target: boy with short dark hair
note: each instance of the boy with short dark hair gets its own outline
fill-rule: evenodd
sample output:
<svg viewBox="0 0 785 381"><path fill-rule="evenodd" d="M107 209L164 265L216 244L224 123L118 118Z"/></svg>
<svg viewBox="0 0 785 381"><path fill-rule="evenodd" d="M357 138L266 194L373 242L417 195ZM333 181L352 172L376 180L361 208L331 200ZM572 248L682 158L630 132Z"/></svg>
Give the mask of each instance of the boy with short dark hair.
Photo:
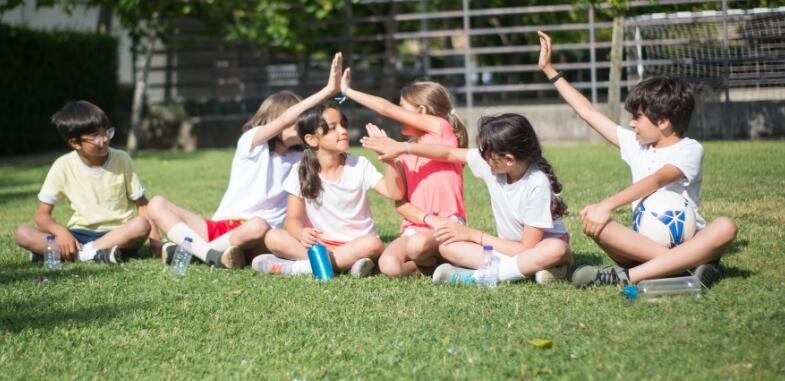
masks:
<svg viewBox="0 0 785 381"><path fill-rule="evenodd" d="M51 120L60 135L73 151L59 157L49 170L38 197L40 203L34 217L37 227L22 225L16 230L15 241L19 246L32 252L32 260L41 260L46 247L48 234L54 236L56 245L64 259L116 264L122 260L121 250L134 251L141 247L151 230L151 225L145 217L139 215L137 209L144 215L146 200L143 187L127 153L108 146L115 132L105 113L98 107L87 101L68 102L63 108L52 116ZM54 206L63 201L69 201L73 214L65 227L55 221L52 215Z"/></svg>
<svg viewBox="0 0 785 381"><path fill-rule="evenodd" d="M630 166L633 177L632 185L598 203L587 206L581 211L584 233L588 235L619 265L600 270L592 266L583 266L574 272L571 282L578 287L607 284L616 285L634 284L643 280L680 274L690 270L705 284L710 284L720 277L719 260L727 246L734 240L737 230L735 223L727 217L720 217L707 225L698 212L700 186L702 182L703 149L700 143L684 136L694 107L694 99L690 85L680 79L653 77L640 82L630 93L624 106L632 115L630 130L621 127L600 112L551 65L551 40L545 33L539 32L541 47L539 67L565 100L581 118L610 143L620 148L622 159ZM660 189L672 190L684 197L695 212L698 231L690 240L672 248L663 246L612 219L612 211L631 202L634 208L642 199Z"/></svg>

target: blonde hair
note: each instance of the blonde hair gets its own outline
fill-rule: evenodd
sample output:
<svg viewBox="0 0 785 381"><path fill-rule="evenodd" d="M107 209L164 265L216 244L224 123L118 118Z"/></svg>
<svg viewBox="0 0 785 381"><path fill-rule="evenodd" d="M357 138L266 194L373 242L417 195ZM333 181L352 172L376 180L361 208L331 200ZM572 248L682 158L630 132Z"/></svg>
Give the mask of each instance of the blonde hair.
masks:
<svg viewBox="0 0 785 381"><path fill-rule="evenodd" d="M275 119L285 112L289 108L300 102L302 99L295 93L288 91L280 91L266 98L262 103L254 115L243 125L242 130L244 132L254 127L267 124Z"/></svg>
<svg viewBox="0 0 785 381"><path fill-rule="evenodd" d="M456 136L459 148L466 148L468 144L468 134L465 126L462 120L455 111L451 97L448 91L439 83L428 81L419 81L405 86L401 91L400 98L413 105L425 107L426 113L432 115L444 118L452 127Z"/></svg>

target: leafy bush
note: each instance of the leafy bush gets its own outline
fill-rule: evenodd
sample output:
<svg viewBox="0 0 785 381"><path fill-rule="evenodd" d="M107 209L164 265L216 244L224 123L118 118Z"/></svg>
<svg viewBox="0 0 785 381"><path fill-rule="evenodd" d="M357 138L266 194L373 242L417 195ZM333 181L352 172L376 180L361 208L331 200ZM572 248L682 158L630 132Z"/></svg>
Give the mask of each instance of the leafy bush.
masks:
<svg viewBox="0 0 785 381"><path fill-rule="evenodd" d="M114 37L90 33L54 30L50 31L33 30L0 24L0 89L0 156L44 151L63 147L63 143L49 122L49 117L68 101L83 99L95 103L109 115L114 108L118 80L117 75L118 61L117 50L118 42Z"/></svg>

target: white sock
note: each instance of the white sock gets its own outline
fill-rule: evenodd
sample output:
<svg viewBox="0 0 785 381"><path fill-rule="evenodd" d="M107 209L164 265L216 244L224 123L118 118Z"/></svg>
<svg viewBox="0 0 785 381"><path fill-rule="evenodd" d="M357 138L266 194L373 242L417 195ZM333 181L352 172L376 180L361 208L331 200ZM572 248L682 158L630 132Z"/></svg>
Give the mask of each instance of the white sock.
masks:
<svg viewBox="0 0 785 381"><path fill-rule="evenodd" d="M312 274L312 270L311 268L310 261L308 260L296 260L292 265L291 270L292 268L292 274Z"/></svg>
<svg viewBox="0 0 785 381"><path fill-rule="evenodd" d="M86 243L88 244L83 245L81 250L79 251L78 255L79 261L85 262L86 261L92 261L94 258L96 254L97 250L93 246L93 242Z"/></svg>
<svg viewBox="0 0 785 381"><path fill-rule="evenodd" d="M493 255L500 259L499 270L499 281L514 281L526 278L519 270L517 263L517 257L511 257L494 251Z"/></svg>
<svg viewBox="0 0 785 381"><path fill-rule="evenodd" d="M231 246L230 239L230 235L233 233L230 231L209 242L209 246L214 250L221 252L226 251Z"/></svg>
<svg viewBox="0 0 785 381"><path fill-rule="evenodd" d="M177 244L182 243L186 236L192 238L192 254L204 262L207 262L207 252L211 249L208 243L189 227L184 223L176 223L170 230L166 232L167 237L173 242Z"/></svg>

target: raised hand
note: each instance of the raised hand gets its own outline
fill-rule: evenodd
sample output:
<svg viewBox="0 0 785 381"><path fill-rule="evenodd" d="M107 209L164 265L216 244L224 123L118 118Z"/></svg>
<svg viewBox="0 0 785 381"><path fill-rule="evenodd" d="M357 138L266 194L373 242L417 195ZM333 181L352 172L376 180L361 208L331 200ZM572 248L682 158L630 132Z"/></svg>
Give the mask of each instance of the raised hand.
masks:
<svg viewBox="0 0 785 381"><path fill-rule="evenodd" d="M541 48L539 57L538 66L541 70L545 70L546 68L551 67L551 59L552 49L551 40L549 36L542 31L538 31Z"/></svg>
<svg viewBox="0 0 785 381"><path fill-rule="evenodd" d="M378 153L380 160L390 160L395 158L406 151L406 143L398 142L388 137L385 132L375 125L369 123L366 127L369 136L361 138L361 144L366 148Z"/></svg>
<svg viewBox="0 0 785 381"><path fill-rule="evenodd" d="M340 90L343 95L346 95L347 91L351 86L351 73L350 68L346 68L343 73L343 76L341 77L340 86Z"/></svg>
<svg viewBox="0 0 785 381"><path fill-rule="evenodd" d="M331 64L330 72L326 88L330 90L330 94L334 95L341 91L341 83L342 61L342 53L338 51L335 55Z"/></svg>

